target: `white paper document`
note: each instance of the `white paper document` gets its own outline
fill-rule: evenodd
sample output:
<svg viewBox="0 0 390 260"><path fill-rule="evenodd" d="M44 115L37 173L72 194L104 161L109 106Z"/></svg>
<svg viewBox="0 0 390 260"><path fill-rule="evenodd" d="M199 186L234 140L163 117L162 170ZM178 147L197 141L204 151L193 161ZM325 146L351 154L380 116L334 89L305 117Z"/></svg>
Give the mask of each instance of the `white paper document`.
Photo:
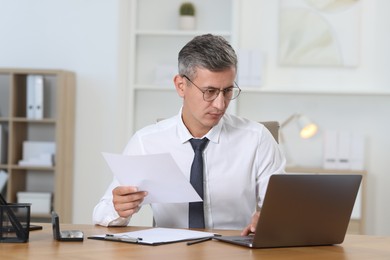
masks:
<svg viewBox="0 0 390 260"><path fill-rule="evenodd" d="M92 239L109 240L114 241L134 243L152 245L159 245L168 243L185 241L199 239L203 238L214 237L215 235L214 233L198 231L182 229L162 228L152 228L143 230L128 232L111 234L97 235L91 236L88 238Z"/></svg>
<svg viewBox="0 0 390 260"><path fill-rule="evenodd" d="M202 201L202 200L190 183L185 177L170 154L166 153L162 154L144 155L131 156L119 154L102 153L111 170L121 185L136 186L142 191L147 191L148 193L142 204L157 203L178 203Z"/></svg>

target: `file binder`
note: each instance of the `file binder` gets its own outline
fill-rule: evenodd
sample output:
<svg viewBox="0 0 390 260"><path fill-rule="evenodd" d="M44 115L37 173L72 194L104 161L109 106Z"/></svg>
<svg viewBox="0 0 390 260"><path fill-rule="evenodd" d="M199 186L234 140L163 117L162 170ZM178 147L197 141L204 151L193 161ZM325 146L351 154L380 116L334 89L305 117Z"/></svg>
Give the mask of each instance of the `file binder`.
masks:
<svg viewBox="0 0 390 260"><path fill-rule="evenodd" d="M43 117L43 104L44 106L43 99L43 77L38 75L35 76L35 80L34 91L35 91L34 95L35 115L35 119L42 119Z"/></svg>
<svg viewBox="0 0 390 260"><path fill-rule="evenodd" d="M34 102L35 98L35 86L34 88L35 82L35 76L33 75L28 75L27 78L27 90L26 88L27 94L27 102L26 107L27 111L26 112L27 118L32 119L36 118L35 117L35 110L34 106L35 106Z"/></svg>
<svg viewBox="0 0 390 260"><path fill-rule="evenodd" d="M1 193L6 186L7 184L8 176L7 172L3 171L5 170L0 170L0 195Z"/></svg>
<svg viewBox="0 0 390 260"><path fill-rule="evenodd" d="M6 163L7 159L7 139L3 125L0 124L0 164Z"/></svg>
<svg viewBox="0 0 390 260"><path fill-rule="evenodd" d="M350 167L350 153L351 139L351 135L349 132L341 131L338 136L338 156L337 169L349 169Z"/></svg>
<svg viewBox="0 0 390 260"><path fill-rule="evenodd" d="M327 130L324 135L324 150L323 165L324 169L356 170L364 170L364 158L365 142L363 134L343 131L335 131Z"/></svg>
<svg viewBox="0 0 390 260"><path fill-rule="evenodd" d="M338 155L338 132L329 130L324 133L324 147L323 168L325 169L337 169Z"/></svg>
<svg viewBox="0 0 390 260"><path fill-rule="evenodd" d="M43 117L44 101L43 95L44 97L44 80L42 75L28 75L27 78L27 90L26 88L27 95L26 114L27 118L32 119L42 119Z"/></svg>

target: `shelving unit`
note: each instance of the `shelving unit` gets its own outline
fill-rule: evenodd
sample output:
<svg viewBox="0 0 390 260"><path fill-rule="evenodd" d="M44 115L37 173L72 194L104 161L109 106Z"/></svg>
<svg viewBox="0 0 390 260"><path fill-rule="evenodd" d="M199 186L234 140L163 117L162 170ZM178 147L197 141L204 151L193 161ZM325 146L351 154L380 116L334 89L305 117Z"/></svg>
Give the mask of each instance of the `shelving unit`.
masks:
<svg viewBox="0 0 390 260"><path fill-rule="evenodd" d="M195 0L190 1L196 6L196 30L179 30L179 6L185 0L167 0L163 1L157 0L131 0L130 10L129 47L129 70L128 114L129 112L127 128L132 133L145 126L153 123L159 118L167 118L177 114L182 104L181 98L177 95L173 83L173 76L164 81L156 81L156 69L162 65L173 68L177 74L177 57L180 50L186 43L196 36L209 33L223 36L235 47L237 43L238 30L239 26L238 19L240 1L230 0L215 0L211 1ZM137 224L149 226L152 222L152 214L150 208L143 207L142 219L137 219L136 215L131 221Z"/></svg>
<svg viewBox="0 0 390 260"><path fill-rule="evenodd" d="M129 63L130 67L129 78L129 122L128 129L134 131L154 122L158 118L166 118L176 114L181 105L181 100L177 95L172 82L155 82L155 70L158 65L165 64L177 67L177 55L180 48L194 36L207 33L222 35L229 40L237 52L239 48L238 40L241 34L239 31L242 21L239 16L241 11L240 1L228 0L205 1L197 0L191 1L195 4L197 16L197 28L193 31L184 31L178 30L178 8L182 0L166 0L163 5L157 0L131 0L131 18ZM275 120L284 114L275 113L274 106L280 106L286 98L285 96L306 95L332 96L336 95L351 96L367 95L382 95L378 93L327 91L322 91L314 89L303 90L299 88L283 89L277 86L263 86L254 87L242 85L242 96L229 105L237 115L258 120ZM359 218L352 218L348 229L348 233L364 233L365 223L365 171L343 171L327 170L316 168L289 168L289 172L307 172L341 174L363 174L363 181L357 202L359 209ZM301 108L296 103L292 107ZM159 11L153 11L155 7Z"/></svg>
<svg viewBox="0 0 390 260"><path fill-rule="evenodd" d="M59 70L21 69L0 69L0 123L5 130L7 143L6 160L0 164L0 168L8 173L7 191L6 195L8 202L17 202L17 191L49 192L53 193L53 208L61 217L63 221L71 223L72 214L73 157L75 90L75 77L72 72ZM22 159L24 141L54 142L56 146L54 167L37 166L21 166L17 163ZM42 75L44 79L44 113L42 119L33 119L27 118L26 112L27 90L26 92L27 78L29 74ZM50 214L32 215L32 221L50 221Z"/></svg>
<svg viewBox="0 0 390 260"><path fill-rule="evenodd" d="M358 174L363 176L361 186L355 204L354 210L352 214L349 226L347 232L350 234L364 234L365 222L365 180L367 175L366 171L339 170L335 170L319 168L309 168L293 167L289 167L285 169L287 173L304 173L327 174Z"/></svg>
<svg viewBox="0 0 390 260"><path fill-rule="evenodd" d="M173 74L177 74L177 55L181 48L195 36L203 34L210 33L223 36L235 47L238 24L237 19L239 1L229 0L215 0L211 1L193 0L196 10L196 30L179 30L179 7L183 0L166 0L163 5L160 0L132 0L131 5L132 18L130 32L130 52L129 59L130 63L129 100L129 110L131 117L128 128L133 131L152 123L158 118L166 118L176 114L181 106L181 100L177 95L173 83ZM167 80L156 80L156 71L162 67L174 71L171 78L166 77Z"/></svg>

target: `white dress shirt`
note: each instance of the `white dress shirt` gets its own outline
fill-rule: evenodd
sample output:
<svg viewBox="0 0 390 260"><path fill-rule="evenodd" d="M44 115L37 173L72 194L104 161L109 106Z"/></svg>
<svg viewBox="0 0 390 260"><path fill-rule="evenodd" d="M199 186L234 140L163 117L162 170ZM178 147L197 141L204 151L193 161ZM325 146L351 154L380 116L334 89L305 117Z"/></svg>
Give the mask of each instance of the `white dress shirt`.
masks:
<svg viewBox="0 0 390 260"><path fill-rule="evenodd" d="M205 224L206 228L223 229L242 229L250 223L253 213L262 206L263 200L270 175L284 173L285 159L280 151L276 142L269 131L262 124L231 115L225 114L218 124L209 131L205 136L210 140L203 153L204 167L204 204ZM124 151L125 155L141 155L145 154L170 153L187 179L189 180L191 166L194 156L194 152L189 141L192 137L182 121L180 111L179 115L146 127L136 132L127 145ZM156 226L176 228L188 228L188 203L163 203L151 205ZM121 218L114 209L112 201L112 190L120 185L115 178L94 210L93 217L93 223L105 226L118 225L128 225L130 218Z"/></svg>

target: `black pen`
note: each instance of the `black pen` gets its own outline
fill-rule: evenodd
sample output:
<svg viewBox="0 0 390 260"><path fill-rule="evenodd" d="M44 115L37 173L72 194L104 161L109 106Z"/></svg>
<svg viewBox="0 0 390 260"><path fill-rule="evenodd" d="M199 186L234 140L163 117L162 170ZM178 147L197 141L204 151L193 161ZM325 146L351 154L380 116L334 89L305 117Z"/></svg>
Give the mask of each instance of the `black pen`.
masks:
<svg viewBox="0 0 390 260"><path fill-rule="evenodd" d="M199 243L200 243L211 240L213 238L211 237L205 237L207 238L203 238L196 240L188 242L187 241L187 245L193 245Z"/></svg>

